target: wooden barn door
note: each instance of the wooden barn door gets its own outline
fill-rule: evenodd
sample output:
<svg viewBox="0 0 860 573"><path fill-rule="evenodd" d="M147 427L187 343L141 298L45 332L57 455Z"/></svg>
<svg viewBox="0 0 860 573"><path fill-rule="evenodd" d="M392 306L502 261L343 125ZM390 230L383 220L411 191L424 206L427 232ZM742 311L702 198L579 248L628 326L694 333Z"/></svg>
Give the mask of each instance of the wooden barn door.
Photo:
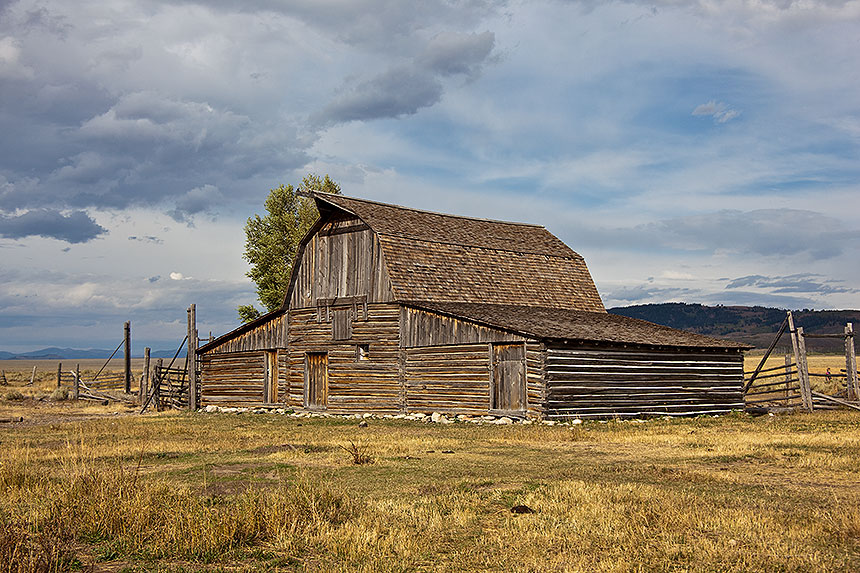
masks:
<svg viewBox="0 0 860 573"><path fill-rule="evenodd" d="M278 351L265 351L265 366L263 392L263 401L266 403L273 403L277 402L278 381Z"/></svg>
<svg viewBox="0 0 860 573"><path fill-rule="evenodd" d="M503 412L523 412L526 408L526 394L525 349L522 343L505 344L492 344L491 410Z"/></svg>
<svg viewBox="0 0 860 573"><path fill-rule="evenodd" d="M328 354L324 352L310 352L306 354L305 367L305 406L310 409L325 409L327 405L328 387L328 379L327 375L328 367Z"/></svg>

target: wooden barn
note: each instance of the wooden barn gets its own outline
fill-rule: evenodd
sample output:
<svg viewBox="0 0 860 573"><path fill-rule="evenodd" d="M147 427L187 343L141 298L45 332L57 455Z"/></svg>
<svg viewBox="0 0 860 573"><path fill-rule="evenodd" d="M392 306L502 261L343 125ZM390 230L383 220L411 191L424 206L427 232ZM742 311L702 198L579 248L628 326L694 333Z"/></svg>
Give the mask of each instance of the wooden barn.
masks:
<svg viewBox="0 0 860 573"><path fill-rule="evenodd" d="M541 226L446 215L336 195L315 194L320 219L301 243L283 307L200 347L200 405L254 406L273 405L335 413L411 413L490 414L551 419L651 415L687 415L743 409L743 351L745 346L607 313L583 258Z"/></svg>

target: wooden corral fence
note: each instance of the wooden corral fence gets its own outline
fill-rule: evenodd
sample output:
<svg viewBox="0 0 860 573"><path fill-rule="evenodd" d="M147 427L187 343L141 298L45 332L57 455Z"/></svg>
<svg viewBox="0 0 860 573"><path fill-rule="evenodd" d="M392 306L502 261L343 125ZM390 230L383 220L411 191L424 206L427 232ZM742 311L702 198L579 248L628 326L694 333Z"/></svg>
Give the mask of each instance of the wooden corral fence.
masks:
<svg viewBox="0 0 860 573"><path fill-rule="evenodd" d="M775 409L801 409L810 412L816 409L830 409L845 407L860 410L860 388L855 354L853 325L849 322L841 334L805 334L802 327L795 327L792 314L789 310L778 333L755 370L745 373L745 402L748 407ZM846 367L838 373L827 372L819 373L809 371L806 344L807 339L818 338L844 338ZM787 330L791 339L793 355L785 355L785 365L767 368L763 367L780 339ZM842 389L830 395L812 390L812 378L841 385Z"/></svg>

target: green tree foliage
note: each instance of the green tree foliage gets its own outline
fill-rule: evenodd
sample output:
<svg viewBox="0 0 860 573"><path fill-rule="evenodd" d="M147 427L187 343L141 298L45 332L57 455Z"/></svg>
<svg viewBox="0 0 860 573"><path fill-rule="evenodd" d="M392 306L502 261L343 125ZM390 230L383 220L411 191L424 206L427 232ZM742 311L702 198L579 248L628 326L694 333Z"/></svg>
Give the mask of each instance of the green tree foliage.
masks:
<svg viewBox="0 0 860 573"><path fill-rule="evenodd" d="M313 174L308 174L297 188L282 185L271 190L264 204L267 213L262 217L258 214L248 219L245 226L246 239L243 257L250 263L251 269L246 275L255 282L258 298L264 310L258 310L254 305L242 305L237 308L241 321L248 322L260 317L263 312L270 312L280 307L284 301L299 243L319 216L313 200L298 195L302 192L319 192L340 194L340 186L326 175L322 178Z"/></svg>

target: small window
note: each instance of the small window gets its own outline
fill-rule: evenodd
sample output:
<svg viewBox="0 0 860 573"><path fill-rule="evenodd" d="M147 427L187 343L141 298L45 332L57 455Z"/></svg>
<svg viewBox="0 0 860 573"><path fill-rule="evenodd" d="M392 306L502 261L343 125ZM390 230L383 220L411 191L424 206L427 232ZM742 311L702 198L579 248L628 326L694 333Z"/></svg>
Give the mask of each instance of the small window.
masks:
<svg viewBox="0 0 860 573"><path fill-rule="evenodd" d="M349 340L352 336L352 325L353 321L352 310L351 308L341 308L333 310L332 323L332 328L333 340Z"/></svg>
<svg viewBox="0 0 860 573"><path fill-rule="evenodd" d="M356 361L366 361L370 359L369 352L369 344L360 344L356 346Z"/></svg>

